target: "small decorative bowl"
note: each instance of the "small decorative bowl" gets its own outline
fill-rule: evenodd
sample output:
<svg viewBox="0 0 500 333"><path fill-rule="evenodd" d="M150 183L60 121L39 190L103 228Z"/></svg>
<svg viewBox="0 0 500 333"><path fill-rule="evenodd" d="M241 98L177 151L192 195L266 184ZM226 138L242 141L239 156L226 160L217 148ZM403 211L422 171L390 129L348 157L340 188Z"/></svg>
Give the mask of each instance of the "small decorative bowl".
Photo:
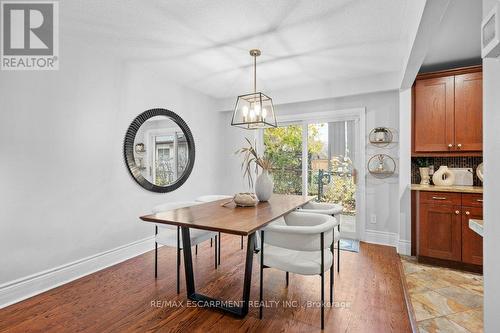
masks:
<svg viewBox="0 0 500 333"><path fill-rule="evenodd" d="M233 200L237 206L246 207L251 207L256 206L259 201L254 193L238 193L234 195Z"/></svg>

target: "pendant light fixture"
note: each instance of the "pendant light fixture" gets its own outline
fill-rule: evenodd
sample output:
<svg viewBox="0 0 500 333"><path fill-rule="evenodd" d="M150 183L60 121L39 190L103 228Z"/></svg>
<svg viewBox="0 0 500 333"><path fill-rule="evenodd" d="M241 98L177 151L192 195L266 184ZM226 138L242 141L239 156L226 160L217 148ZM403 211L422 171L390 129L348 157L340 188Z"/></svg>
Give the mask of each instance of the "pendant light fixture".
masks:
<svg viewBox="0 0 500 333"><path fill-rule="evenodd" d="M261 55L261 51L257 49L250 50L250 54L254 59L254 80L253 93L238 96L231 123L231 125L247 129L257 129L262 128L277 127L276 117L275 116L273 103L271 98L261 92L257 92L256 85L256 58Z"/></svg>

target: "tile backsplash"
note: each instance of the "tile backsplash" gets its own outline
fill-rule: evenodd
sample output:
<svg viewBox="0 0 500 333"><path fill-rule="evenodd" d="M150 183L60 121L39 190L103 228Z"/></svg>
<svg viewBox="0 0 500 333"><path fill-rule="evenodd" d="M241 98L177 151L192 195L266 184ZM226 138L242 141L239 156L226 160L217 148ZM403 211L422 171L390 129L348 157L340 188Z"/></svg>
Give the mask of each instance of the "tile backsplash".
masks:
<svg viewBox="0 0 500 333"><path fill-rule="evenodd" d="M452 168L473 168L473 186L482 186L482 183L479 179L476 174L476 169L478 165L482 162L483 158L475 156L474 157L468 156L470 157L427 157L429 164L434 166L434 170L437 170L441 165L445 165ZM417 162L418 157L412 157L411 162L411 181L414 185L420 183L420 177L419 170L416 160ZM431 179L432 182L432 176Z"/></svg>

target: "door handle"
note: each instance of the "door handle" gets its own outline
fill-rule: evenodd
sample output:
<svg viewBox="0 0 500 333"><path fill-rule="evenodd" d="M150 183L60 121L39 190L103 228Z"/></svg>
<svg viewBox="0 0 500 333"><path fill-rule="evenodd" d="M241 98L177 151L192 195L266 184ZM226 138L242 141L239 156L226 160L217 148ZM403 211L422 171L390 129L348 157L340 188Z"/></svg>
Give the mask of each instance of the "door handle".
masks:
<svg viewBox="0 0 500 333"><path fill-rule="evenodd" d="M458 145L457 143L457 147L459 150L462 146L463 145L459 143Z"/></svg>
<svg viewBox="0 0 500 333"><path fill-rule="evenodd" d="M449 145L448 143L448 148L450 148L450 150L453 146L454 145L450 143Z"/></svg>
<svg viewBox="0 0 500 333"><path fill-rule="evenodd" d="M483 201L483 199L478 199L475 201L482 203Z"/></svg>
<svg viewBox="0 0 500 333"><path fill-rule="evenodd" d="M470 212L468 211L465 212L466 215L470 215Z"/></svg>
<svg viewBox="0 0 500 333"><path fill-rule="evenodd" d="M437 200L445 200L448 198L444 197L441 197L433 196L432 199Z"/></svg>
<svg viewBox="0 0 500 333"><path fill-rule="evenodd" d="M459 215L460 213L459 209L458 211L457 209L455 212L456 215Z"/></svg>

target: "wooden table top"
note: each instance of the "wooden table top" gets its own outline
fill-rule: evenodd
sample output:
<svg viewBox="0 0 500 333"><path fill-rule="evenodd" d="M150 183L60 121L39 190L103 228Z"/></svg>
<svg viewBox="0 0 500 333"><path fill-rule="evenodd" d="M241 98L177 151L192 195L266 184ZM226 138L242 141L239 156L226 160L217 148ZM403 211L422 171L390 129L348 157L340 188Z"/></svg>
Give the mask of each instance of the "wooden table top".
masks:
<svg viewBox="0 0 500 333"><path fill-rule="evenodd" d="M248 235L261 228L276 219L290 212L314 199L314 196L282 195L274 193L268 202L260 202L254 207L237 207L232 203L225 206L221 205L229 201L226 199L201 204L148 215L140 217L143 221L174 225L239 235Z"/></svg>

